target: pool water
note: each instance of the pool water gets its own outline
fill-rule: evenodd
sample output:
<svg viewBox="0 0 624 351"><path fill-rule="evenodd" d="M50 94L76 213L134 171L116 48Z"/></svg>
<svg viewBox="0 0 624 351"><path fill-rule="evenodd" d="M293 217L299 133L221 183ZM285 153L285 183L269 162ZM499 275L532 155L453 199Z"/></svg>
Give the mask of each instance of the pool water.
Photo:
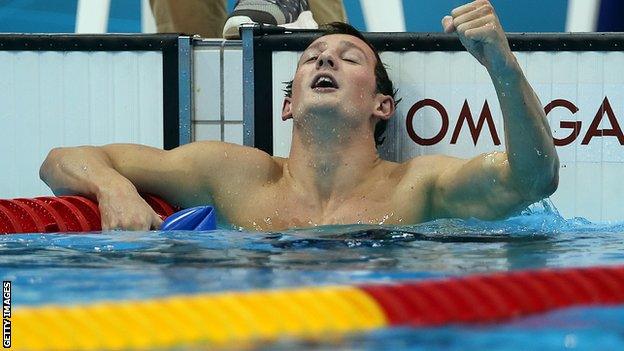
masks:
<svg viewBox="0 0 624 351"><path fill-rule="evenodd" d="M192 293L334 284L351 284L435 278L489 272L551 267L571 267L624 264L624 223L595 224L581 218L563 219L547 201L507 220L494 222L474 220L440 220L412 226L331 226L276 232L250 232L228 228L210 232L130 232L120 231L89 234L25 234L0 236L0 277L13 283L13 306L86 303L104 300L137 299ZM287 341L258 347L264 349L303 349L472 350L493 348L511 350L539 349L544 350L574 349L589 350L624 349L624 306L568 309L493 325L450 326L424 329L388 329L315 345Z"/></svg>

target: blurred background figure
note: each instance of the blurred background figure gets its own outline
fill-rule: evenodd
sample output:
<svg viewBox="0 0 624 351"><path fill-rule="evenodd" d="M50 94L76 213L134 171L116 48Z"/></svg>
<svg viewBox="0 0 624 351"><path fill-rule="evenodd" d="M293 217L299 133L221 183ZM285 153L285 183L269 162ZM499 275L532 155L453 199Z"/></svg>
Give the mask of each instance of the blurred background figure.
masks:
<svg viewBox="0 0 624 351"><path fill-rule="evenodd" d="M337 21L346 21L346 14L342 0L238 0L229 20L227 16L227 5L226 0L149 0L157 24L158 32L179 32L189 34L197 34L206 38L220 38L224 33L227 38L238 38L238 25L249 22L255 22L279 25L289 25L298 28L315 28L317 24L327 23Z"/></svg>

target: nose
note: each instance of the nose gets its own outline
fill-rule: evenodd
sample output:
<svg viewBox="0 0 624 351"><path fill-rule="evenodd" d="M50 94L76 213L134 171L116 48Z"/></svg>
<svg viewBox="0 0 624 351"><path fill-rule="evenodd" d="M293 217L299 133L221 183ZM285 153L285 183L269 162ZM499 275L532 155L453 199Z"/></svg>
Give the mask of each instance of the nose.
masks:
<svg viewBox="0 0 624 351"><path fill-rule="evenodd" d="M336 61L331 54L325 52L320 54L317 60L316 64L316 68L319 69L325 67L330 68L334 68L336 64Z"/></svg>

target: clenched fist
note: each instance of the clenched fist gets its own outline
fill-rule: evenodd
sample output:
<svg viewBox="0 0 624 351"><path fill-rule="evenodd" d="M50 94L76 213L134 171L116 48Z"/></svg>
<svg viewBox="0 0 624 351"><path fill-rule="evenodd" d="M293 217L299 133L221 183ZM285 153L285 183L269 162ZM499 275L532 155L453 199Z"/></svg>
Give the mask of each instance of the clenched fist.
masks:
<svg viewBox="0 0 624 351"><path fill-rule="evenodd" d="M510 49L503 29L491 3L487 0L477 0L454 9L449 16L445 16L442 20L442 25L446 33L451 33L456 32L465 48L483 65L489 70L495 70L505 68L510 64L516 62L514 57Z"/></svg>

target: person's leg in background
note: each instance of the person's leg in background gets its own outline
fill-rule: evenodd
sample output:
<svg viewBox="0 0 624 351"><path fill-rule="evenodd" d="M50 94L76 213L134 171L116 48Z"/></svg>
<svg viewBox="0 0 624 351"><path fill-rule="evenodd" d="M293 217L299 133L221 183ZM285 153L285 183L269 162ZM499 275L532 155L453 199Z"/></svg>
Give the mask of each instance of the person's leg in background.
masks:
<svg viewBox="0 0 624 351"><path fill-rule="evenodd" d="M238 29L241 24L251 22L261 23L284 26L288 28L311 29L317 28L319 24L323 24L338 21L346 22L346 14L342 0L277 0L273 1L265 0L238 0L233 12L229 16L223 31L223 37L230 39L235 39L239 38L239 33Z"/></svg>
<svg viewBox="0 0 624 351"><path fill-rule="evenodd" d="M337 21L342 22L346 22L347 20L345 8L342 0L309 0L310 9L316 22L320 25Z"/></svg>
<svg viewBox="0 0 624 351"><path fill-rule="evenodd" d="M198 34L205 38L221 38L223 26L227 17L227 7L226 0L150 0L150 4L152 9L159 33L183 33L191 35Z"/></svg>

